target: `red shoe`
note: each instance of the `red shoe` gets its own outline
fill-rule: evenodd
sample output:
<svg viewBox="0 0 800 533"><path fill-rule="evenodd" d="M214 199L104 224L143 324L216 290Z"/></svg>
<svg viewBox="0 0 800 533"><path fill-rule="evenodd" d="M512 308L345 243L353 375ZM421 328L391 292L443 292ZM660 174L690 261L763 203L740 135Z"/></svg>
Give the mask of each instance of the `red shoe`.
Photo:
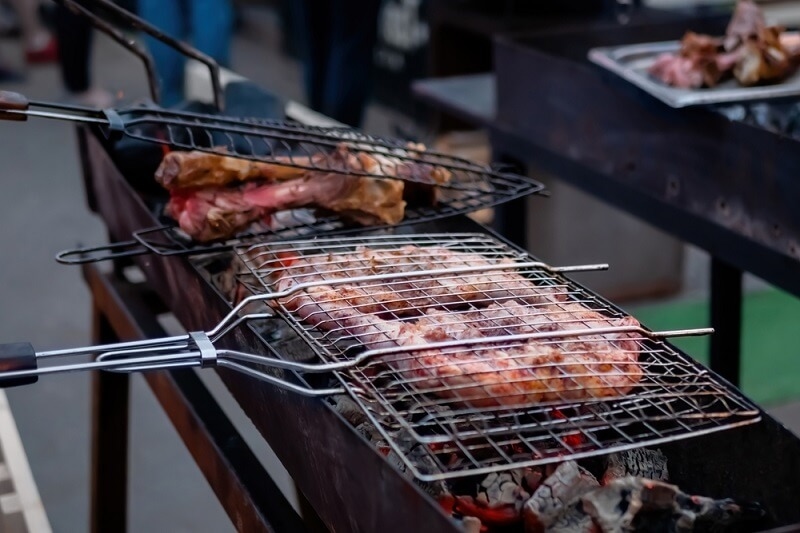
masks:
<svg viewBox="0 0 800 533"><path fill-rule="evenodd" d="M40 49L34 50L26 50L25 54L27 62L31 64L39 64L52 63L58 61L58 44L56 38L51 36L45 46Z"/></svg>

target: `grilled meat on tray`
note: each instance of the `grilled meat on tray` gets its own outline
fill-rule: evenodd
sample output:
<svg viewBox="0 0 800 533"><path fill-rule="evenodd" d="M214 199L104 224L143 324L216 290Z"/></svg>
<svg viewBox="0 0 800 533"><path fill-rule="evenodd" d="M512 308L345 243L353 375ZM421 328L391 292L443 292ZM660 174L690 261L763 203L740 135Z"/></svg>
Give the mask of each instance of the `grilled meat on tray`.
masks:
<svg viewBox="0 0 800 533"><path fill-rule="evenodd" d="M321 153L308 157L276 157L276 163L255 162L225 155L200 152L173 152L166 155L156 173L156 180L171 192L166 211L190 237L198 241L229 238L246 229L251 223L263 220L280 211L304 207L314 207L340 216L345 220L366 226L395 224L404 219L407 202L424 202L432 206L438 201L437 186L448 183L451 177L449 170L425 163L404 160L389 152L385 154L360 152L343 141L330 153ZM387 178L359 176L359 172ZM410 182L388 178L406 178ZM316 168L301 168L293 165Z"/></svg>
<svg viewBox="0 0 800 533"><path fill-rule="evenodd" d="M658 57L649 70L650 75L673 87L692 89L715 86L726 79L733 77L743 86L778 82L784 79L794 71L797 63L797 54L787 46L782 38L783 29L778 27L768 27L760 8L750 0L740 0L729 24L725 36L720 38L689 32L682 38L680 51L676 54L666 53Z"/></svg>
<svg viewBox="0 0 800 533"><path fill-rule="evenodd" d="M511 261L508 270L402 278L406 272L498 264L480 255L462 253L445 248L408 246L393 250L361 249L354 253L281 259L276 287L279 292L307 283L315 284L287 295L280 304L302 321L338 339L370 349L404 346L409 351L384 357L382 361L415 390L473 406L490 407L626 395L639 381L643 373L637 361L639 352L637 341L629 332L531 340L504 340L451 347L425 348L432 343L498 337L545 331L578 330L615 326L639 326L632 317L611 318L567 298L554 286L540 286L516 272ZM398 273L397 278L357 282L341 282L348 277Z"/></svg>

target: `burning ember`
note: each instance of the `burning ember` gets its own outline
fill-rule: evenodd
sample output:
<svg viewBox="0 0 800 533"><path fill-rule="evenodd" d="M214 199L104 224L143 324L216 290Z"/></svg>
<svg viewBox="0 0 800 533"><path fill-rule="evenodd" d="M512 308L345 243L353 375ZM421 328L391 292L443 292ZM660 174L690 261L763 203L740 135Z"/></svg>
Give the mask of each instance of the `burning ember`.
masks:
<svg viewBox="0 0 800 533"><path fill-rule="evenodd" d="M515 469L486 475L428 482L419 480L407 466L409 461L418 472L434 477L445 469L470 460L451 443L424 444L400 427L393 436L394 447L390 446L359 405L346 395L331 397L333 407L397 469L405 474L439 503L446 512L462 522L464 531L471 533L596 533L638 531L679 532L696 531L724 531L733 526L762 518L765 512L756 504L743 504L730 499L719 500L685 493L670 483L666 456L658 450L640 448L580 462L568 460L552 465ZM216 281L235 300L241 299L244 278L238 277L241 271L223 270ZM569 450L586 451L592 448L586 436L579 431L565 429L556 436ZM510 439L499 444L505 456L522 461L530 461L532 450L523 442ZM547 415L553 421L569 420L571 413L552 409ZM289 264L296 258L291 254L280 255L280 261Z"/></svg>
<svg viewBox="0 0 800 533"><path fill-rule="evenodd" d="M635 449L610 455L603 459L602 474L596 476L588 469L571 460L558 464L489 474L480 480L475 478L429 483L414 480L438 501L445 511L462 520L465 531L476 533L515 531L530 533L604 533L630 531L686 532L691 531L724 531L735 524L763 517L763 510L756 504L743 504L730 499L719 500L684 493L677 486L667 483L669 476L666 456L658 450ZM336 397L335 406L365 437L375 443L400 470L406 471L404 463L381 440L381 436L356 404L347 397ZM409 453L425 471L435 472L436 464L418 443L407 437L398 441L409 446ZM583 443L580 433L566 436L575 440L575 445ZM428 451L441 452L441 447L430 446ZM555 412L554 417L563 417L563 413Z"/></svg>

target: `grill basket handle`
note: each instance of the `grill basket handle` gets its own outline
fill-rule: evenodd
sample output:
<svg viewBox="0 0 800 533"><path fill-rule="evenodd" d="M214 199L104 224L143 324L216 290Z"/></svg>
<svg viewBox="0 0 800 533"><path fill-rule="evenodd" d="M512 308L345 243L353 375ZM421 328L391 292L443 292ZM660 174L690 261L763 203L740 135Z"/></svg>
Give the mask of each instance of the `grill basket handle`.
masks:
<svg viewBox="0 0 800 533"><path fill-rule="evenodd" d="M131 257L149 253L149 250L136 240L131 240L94 247L70 249L59 252L55 257L57 262L62 264L75 265L92 263Z"/></svg>
<svg viewBox="0 0 800 533"><path fill-rule="evenodd" d="M25 111L29 108L29 103L26 97L19 93L8 91L0 91L0 119L15 121L26 121L28 116L24 113L8 113L5 111Z"/></svg>
<svg viewBox="0 0 800 533"><path fill-rule="evenodd" d="M30 343L8 343L4 344L0 344L0 387L5 388L26 385L35 383L38 379L38 374L32 373L27 375L6 377L4 374L19 371L37 371L37 366L36 353L33 347Z"/></svg>
<svg viewBox="0 0 800 533"><path fill-rule="evenodd" d="M224 97L220 77L220 67L214 59L186 43L172 37L138 16L118 5L112 0L56 0L54 1L89 19L93 26L107 35L132 52L142 60L148 73L148 79L152 98L159 105L161 101L161 89L152 55L138 43L128 37L116 27L97 13L98 8L112 14L131 29L146 33L167 46L187 57L195 60L205 65L209 70L215 107L221 112L224 108ZM84 4L88 4L92 8L87 8Z"/></svg>

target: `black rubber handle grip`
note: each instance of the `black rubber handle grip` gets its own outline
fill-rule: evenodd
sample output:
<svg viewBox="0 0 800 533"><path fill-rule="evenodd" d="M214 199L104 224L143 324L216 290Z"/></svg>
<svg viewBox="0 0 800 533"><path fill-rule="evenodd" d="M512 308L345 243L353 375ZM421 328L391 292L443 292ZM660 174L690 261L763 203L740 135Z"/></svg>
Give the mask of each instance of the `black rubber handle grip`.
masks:
<svg viewBox="0 0 800 533"><path fill-rule="evenodd" d="M29 103L26 97L18 93L7 91L0 91L0 119L16 121L23 121L27 120L27 115L23 113L7 113L3 111L24 111L28 109Z"/></svg>
<svg viewBox="0 0 800 533"><path fill-rule="evenodd" d="M9 376L5 373L23 370L33 370L37 369L36 353L33 347L30 343L8 343L6 344L0 344L0 387L5 388L31 384L38 380L38 375L34 374L22 376Z"/></svg>

